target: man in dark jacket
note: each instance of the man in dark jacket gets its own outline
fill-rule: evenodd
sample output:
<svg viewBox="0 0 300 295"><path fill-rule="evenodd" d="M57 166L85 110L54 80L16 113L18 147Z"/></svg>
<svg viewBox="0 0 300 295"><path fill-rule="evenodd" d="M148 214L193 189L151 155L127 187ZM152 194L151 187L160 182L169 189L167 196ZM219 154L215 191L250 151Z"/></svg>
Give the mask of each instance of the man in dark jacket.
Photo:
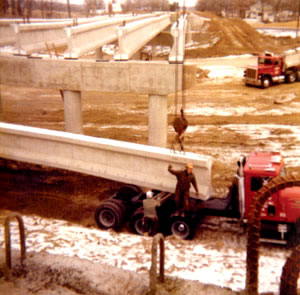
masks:
<svg viewBox="0 0 300 295"><path fill-rule="evenodd" d="M179 211L179 212L184 211L188 211L189 209L189 192L191 184L193 185L198 195L199 192L195 176L192 171L193 169L193 165L192 163L188 163L185 170L173 170L172 166L170 165L169 164L168 170L171 174L175 175L177 179L177 183L175 192L175 196L176 206Z"/></svg>

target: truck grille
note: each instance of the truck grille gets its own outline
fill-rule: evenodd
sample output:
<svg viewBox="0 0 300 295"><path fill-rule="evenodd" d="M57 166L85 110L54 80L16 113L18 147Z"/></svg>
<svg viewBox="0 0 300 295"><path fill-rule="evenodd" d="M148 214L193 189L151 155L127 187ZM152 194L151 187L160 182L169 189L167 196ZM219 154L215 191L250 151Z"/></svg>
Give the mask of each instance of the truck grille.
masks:
<svg viewBox="0 0 300 295"><path fill-rule="evenodd" d="M246 78L255 79L256 79L257 71L256 69L248 68L246 71Z"/></svg>

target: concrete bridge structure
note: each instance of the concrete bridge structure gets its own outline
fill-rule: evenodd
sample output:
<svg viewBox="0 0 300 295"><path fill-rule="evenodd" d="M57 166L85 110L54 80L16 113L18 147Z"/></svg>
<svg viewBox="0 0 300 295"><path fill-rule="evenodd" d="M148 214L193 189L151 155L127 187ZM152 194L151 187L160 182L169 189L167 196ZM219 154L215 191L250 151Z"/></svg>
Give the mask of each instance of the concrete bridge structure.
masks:
<svg viewBox="0 0 300 295"><path fill-rule="evenodd" d="M55 40L51 40L51 37L47 35L47 31L51 31L52 27L55 31L59 28L58 27L63 29L68 26L78 25L97 21L107 19L107 16L96 17L90 18L68 19L31 19L29 24L25 19L21 18L13 19L0 19L0 45L16 44L18 39L23 39L22 37L18 37L18 34L22 34L22 32L26 32L26 35L29 36L28 32L31 31L35 36L34 43L40 43L45 40L51 42ZM28 43L26 39L24 44ZM33 38L28 38L31 40ZM39 25L43 24L43 26Z"/></svg>
<svg viewBox="0 0 300 295"><path fill-rule="evenodd" d="M41 51L46 50L48 44L57 47L68 47L64 54L66 58L77 58L110 42L118 40L117 30L119 26L128 23L138 21L142 19L153 18L160 15L162 13L154 13L135 16L127 15L121 15L110 18L107 16L100 16L91 18L75 19L70 19L65 21L33 23L27 24L18 23L7 25L0 22L0 31L2 34L0 38L0 43L4 45L6 41L9 44L14 44L16 52L23 55L29 55Z"/></svg>
<svg viewBox="0 0 300 295"><path fill-rule="evenodd" d="M64 99L65 120L66 132L82 133L81 91L119 92L147 94L149 98L148 144L155 146L167 147L167 116L168 94L183 90L183 65L170 64L166 61L158 61L148 62L142 61L110 62L97 62L97 60L75 60L53 59L45 57L33 58L10 56L0 56L0 84L62 90ZM160 23L157 33L170 22L167 16L157 16L155 20L151 18L143 22L130 24L131 29L127 30L127 34L121 34L123 44L131 44L133 39L144 39L140 35L146 35L147 30L151 30L152 26L143 26L147 24ZM125 52L126 58L130 57L138 48L124 45L121 49ZM195 81L195 70L185 71L184 80L190 82ZM184 40L181 35L177 34L174 39ZM173 43L178 45L178 40ZM144 46L143 41L139 46ZM189 83L184 83L187 88Z"/></svg>
<svg viewBox="0 0 300 295"><path fill-rule="evenodd" d="M170 152L169 149L100 138L93 137L70 133L24 126L4 123L0 123L0 158L16 160L70 170L136 185L147 188L156 189L168 192L174 192L176 184L176 178L168 172L168 165L171 164L176 169L180 169L184 168L185 164L191 162L194 164L194 173L196 177L199 189L200 196L198 196L192 191L191 196L203 199L204 200L210 197L212 192L211 183L211 174L212 158L192 153L181 154Z"/></svg>

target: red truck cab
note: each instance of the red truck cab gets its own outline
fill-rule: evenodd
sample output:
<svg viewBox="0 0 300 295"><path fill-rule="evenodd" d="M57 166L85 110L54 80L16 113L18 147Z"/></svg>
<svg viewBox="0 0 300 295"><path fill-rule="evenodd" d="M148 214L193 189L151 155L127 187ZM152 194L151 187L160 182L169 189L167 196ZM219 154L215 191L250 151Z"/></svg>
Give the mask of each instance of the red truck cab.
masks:
<svg viewBox="0 0 300 295"><path fill-rule="evenodd" d="M286 239L286 235L296 231L296 223L300 224L300 187L292 187L290 188L284 188L276 192L268 199L263 208L261 214L262 228L279 232L282 239ZM260 188L271 180L271 179L281 175L285 175L286 172L283 158L280 153L274 152L252 152L247 158L243 167L244 207L243 221L246 221L248 217L253 197Z"/></svg>
<svg viewBox="0 0 300 295"><path fill-rule="evenodd" d="M276 55L270 53L266 53L263 55L259 55L257 65L253 66L248 66L244 73L244 81L246 85L250 85L259 86L262 88L268 88L271 84L283 82L291 83L295 82L298 77L299 65L288 68L286 65L284 56Z"/></svg>

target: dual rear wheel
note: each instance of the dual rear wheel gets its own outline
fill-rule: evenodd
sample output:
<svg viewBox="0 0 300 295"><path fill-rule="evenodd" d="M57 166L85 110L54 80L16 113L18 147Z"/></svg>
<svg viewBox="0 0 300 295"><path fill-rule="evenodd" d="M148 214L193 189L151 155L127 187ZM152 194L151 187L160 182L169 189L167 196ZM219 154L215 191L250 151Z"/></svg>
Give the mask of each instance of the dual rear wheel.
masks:
<svg viewBox="0 0 300 295"><path fill-rule="evenodd" d="M96 222L99 227L103 229L112 229L116 230L121 227L125 220L126 214L126 208L124 204L121 200L113 199L109 199L101 204L98 208L96 208L94 216Z"/></svg>

